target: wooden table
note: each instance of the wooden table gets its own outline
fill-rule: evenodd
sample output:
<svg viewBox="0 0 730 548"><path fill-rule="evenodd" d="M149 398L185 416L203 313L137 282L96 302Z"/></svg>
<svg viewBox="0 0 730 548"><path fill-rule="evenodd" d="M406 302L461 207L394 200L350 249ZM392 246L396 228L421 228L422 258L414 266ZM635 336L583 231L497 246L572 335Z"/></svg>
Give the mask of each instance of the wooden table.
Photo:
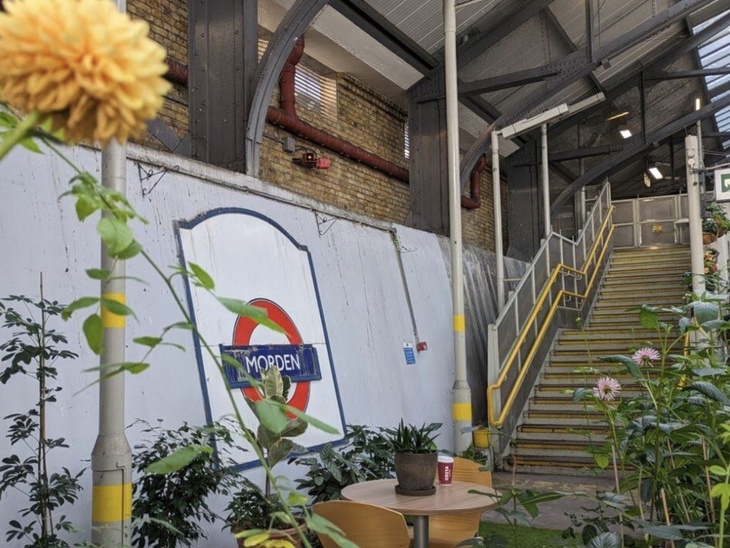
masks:
<svg viewBox="0 0 730 548"><path fill-rule="evenodd" d="M483 510L496 506L498 500L495 490L476 483L455 481L450 485L442 485L436 484L436 494L428 496L408 496L396 494L394 488L397 483L397 479L385 479L359 483L347 486L342 491L343 499L372 504L388 508L403 514L414 516L414 548L427 548L429 543L428 532L428 519L430 515L454 514L477 510ZM481 492L494 493L493 497L468 492L475 489Z"/></svg>

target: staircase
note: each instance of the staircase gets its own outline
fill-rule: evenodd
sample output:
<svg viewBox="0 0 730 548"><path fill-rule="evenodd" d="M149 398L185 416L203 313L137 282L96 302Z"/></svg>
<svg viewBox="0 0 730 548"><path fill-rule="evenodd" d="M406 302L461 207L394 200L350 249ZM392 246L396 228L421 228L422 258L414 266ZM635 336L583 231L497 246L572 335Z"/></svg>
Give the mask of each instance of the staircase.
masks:
<svg viewBox="0 0 730 548"><path fill-rule="evenodd" d="M658 347L655 331L643 329L638 322L638 312L626 310L644 304L655 306L681 305L687 288L681 279L684 273L691 270L689 247L651 249L614 250L587 324L582 329L565 329L559 333L549 359L536 385L517 430L513 453L505 460L508 465L516 464L521 471L567 473L580 467L594 467L593 457L585 450L590 444L602 445L607 431L599 413L585 410L583 403L573 403L571 395L563 392L581 387L592 387L599 376L613 375L615 365L600 363L599 358L616 354L631 355L634 350L646 346ZM622 397L630 397L640 389L629 377L617 376L623 387ZM576 372L576 368L589 367L597 369L599 373ZM659 319L677 321L669 313ZM590 431L590 438L573 430Z"/></svg>

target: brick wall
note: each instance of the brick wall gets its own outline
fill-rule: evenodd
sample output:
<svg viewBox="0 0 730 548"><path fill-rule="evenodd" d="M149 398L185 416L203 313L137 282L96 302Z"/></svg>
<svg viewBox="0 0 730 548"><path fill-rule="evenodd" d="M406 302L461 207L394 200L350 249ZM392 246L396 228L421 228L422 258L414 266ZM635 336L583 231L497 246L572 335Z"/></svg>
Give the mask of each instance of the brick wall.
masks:
<svg viewBox="0 0 730 548"><path fill-rule="evenodd" d="M283 152L282 145L289 133L267 124L261 151L261 179L352 212L390 222L405 223L408 215L410 192L408 184L299 138L295 139L298 149L295 153ZM404 127L407 121L407 112L348 75L336 75L337 102L335 122L310 109L301 100L297 107L298 116L305 121L400 166L409 167L404 154ZM128 0L127 10L132 17L146 20L150 25L151 37L166 48L170 59L187 66L187 0ZM482 179L482 206L475 210L462 209L464 238L466 243L489 249L494 249L491 176L488 168ZM166 98L160 118L182 138L188 131L188 98L186 86L175 85ZM306 149L333 160L329 170L306 169L291 162ZM153 148L168 149L148 133L138 142ZM503 219L506 223L506 189L503 189ZM278 106L278 94L274 95L272 105Z"/></svg>
<svg viewBox="0 0 730 548"><path fill-rule="evenodd" d="M147 21L150 26L150 37L167 49L168 58L182 65L187 65L188 47L187 0L128 0L127 10L131 17ZM188 131L188 95L186 86L174 84L172 90L167 94L165 103L160 113L160 117L166 124L174 129L178 136L182 138ZM141 144L162 150L168 149L148 134L138 140Z"/></svg>

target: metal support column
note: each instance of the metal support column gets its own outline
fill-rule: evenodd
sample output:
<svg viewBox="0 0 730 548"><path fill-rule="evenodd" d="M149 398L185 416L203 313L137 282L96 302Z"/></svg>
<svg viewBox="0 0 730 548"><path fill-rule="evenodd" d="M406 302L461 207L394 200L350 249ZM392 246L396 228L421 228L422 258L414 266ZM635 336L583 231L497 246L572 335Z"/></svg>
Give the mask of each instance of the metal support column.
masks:
<svg viewBox="0 0 730 548"><path fill-rule="evenodd" d="M99 432L93 449L91 461L93 477L92 506L92 542L95 546L114 548L130 545L132 498L131 474L132 466L132 453L125 434L125 374L106 376L107 372L103 368L100 372L99 391ZM102 307L103 345L99 365L104 366L125 361L125 317L113 314ZM113 140L102 150L102 185L126 194L126 146ZM101 268L111 273L109 281L101 281L101 297L125 304L125 262L110 258L105 247L102 243L101 256ZM122 12L126 8L124 0L118 0L117 5Z"/></svg>
<svg viewBox="0 0 730 548"><path fill-rule="evenodd" d="M703 276L704 270L702 235L702 223L700 207L700 184L697 170L699 166L698 141L697 136L689 135L685 137L686 163L686 169L688 202L689 232L691 256L692 282L692 292L699 294L705 292L705 284Z"/></svg>
<svg viewBox="0 0 730 548"><path fill-rule="evenodd" d="M452 268L452 292L455 365L455 378L452 393L452 414L454 425L454 449L457 454L465 451L471 443L471 432L462 432L463 428L472 426L471 392L467 379L465 331L461 205L461 189L459 177L458 104L455 7L454 0L444 0L443 7L445 46L446 101L448 157L448 175L450 222L450 233Z"/></svg>
<svg viewBox="0 0 730 548"><path fill-rule="evenodd" d="M549 171L548 160L548 149L547 124L542 124L541 129L541 155L542 177L543 210L544 228L544 236L546 240L549 238L552 230L550 215Z"/></svg>
<svg viewBox="0 0 730 548"><path fill-rule="evenodd" d="M499 163L498 132L493 130L491 137L492 157L492 171L494 232L495 236L496 272L497 284L497 298L498 314L503 309L505 302L505 282L502 225L501 198L500 167Z"/></svg>

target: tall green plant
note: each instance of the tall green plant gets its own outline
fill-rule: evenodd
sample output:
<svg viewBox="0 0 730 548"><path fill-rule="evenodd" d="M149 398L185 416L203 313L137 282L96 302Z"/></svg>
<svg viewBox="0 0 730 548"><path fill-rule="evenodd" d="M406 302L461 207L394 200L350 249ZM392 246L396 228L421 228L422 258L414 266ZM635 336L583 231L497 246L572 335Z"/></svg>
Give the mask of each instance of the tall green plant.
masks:
<svg viewBox="0 0 730 548"><path fill-rule="evenodd" d="M219 518L209 505L209 496L216 494L227 495L234 482L235 475L226 457L228 448L234 444L231 431L222 424L216 424L210 427L194 427L185 423L177 429L164 429L159 425L142 430L147 439L135 446L133 454L133 465L136 479L133 484L132 531L132 546L140 548L149 547L172 548L178 545L193 546L206 536L200 524L204 522L213 523ZM180 459L187 461L185 451L192 455L192 459L179 469L167 473L168 466L176 467ZM216 440L217 459L210 445L212 435Z"/></svg>
<svg viewBox="0 0 730 548"><path fill-rule="evenodd" d="M617 373L639 385L642 393L631 399L620 398L620 388L613 379L603 379L591 390L576 390L575 400L591 400L591 405L602 412L610 428L610 438L604 449L626 473L620 487L622 492L637 496L621 510L626 520L647 535L672 540L692 541L697 545L724 547L725 543L727 512L730 501L730 438L728 426L730 419L730 372L726 364L727 348L723 335L730 326L725 319L726 296L693 295L686 306L669 308L639 307L639 321L642 327L654 330L657 348L641 348L631 356L610 356L603 360L617 365ZM661 320L666 313L675 314L676 323Z"/></svg>
<svg viewBox="0 0 730 548"><path fill-rule="evenodd" d="M82 488L79 481L84 471L73 473L65 467L56 472L49 464L51 450L68 447L64 438L51 437L47 418L51 404L56 403L56 395L62 388L53 384L59 374L55 364L59 360L76 358L77 354L63 347L69 342L63 334L49 327L51 320L62 313L63 305L41 298L38 302L23 296L12 296L0 301L0 316L4 328L10 331L10 338L1 344L2 362L9 364L0 372L0 381L4 386L17 377L32 378L36 384L36 405L26 413L13 413L3 418L10 422L6 436L11 445L20 449L20 453L2 457L0 468L0 499L12 489L21 493L27 498L27 506L21 508L9 522L5 541L23 542L25 547L62 548L70 546L62 537L62 533L72 531L75 527L59 511L63 506L76 501ZM5 303L15 303L25 308L24 313ZM7 401L7 396L0 396L3 401Z"/></svg>

